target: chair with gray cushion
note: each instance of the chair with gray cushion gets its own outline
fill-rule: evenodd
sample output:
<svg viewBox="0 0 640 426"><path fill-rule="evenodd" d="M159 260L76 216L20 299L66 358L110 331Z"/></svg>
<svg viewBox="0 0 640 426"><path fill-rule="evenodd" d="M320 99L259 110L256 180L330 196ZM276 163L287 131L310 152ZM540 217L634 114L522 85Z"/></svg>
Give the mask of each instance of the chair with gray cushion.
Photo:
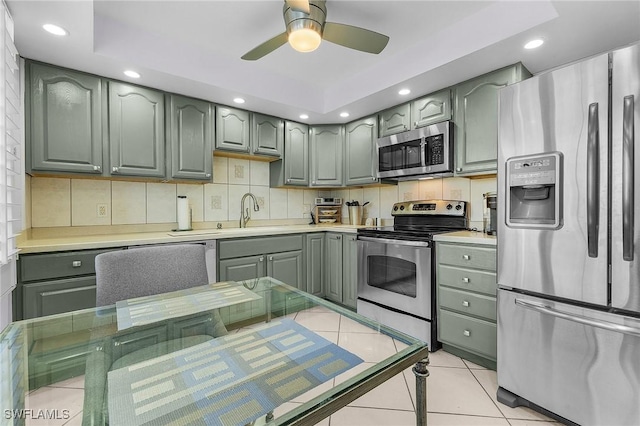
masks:
<svg viewBox="0 0 640 426"><path fill-rule="evenodd" d="M217 309L188 317L190 324L194 324L186 334L183 328L173 326L172 320L168 321L166 327L160 327L161 333L154 334L157 324L125 330L105 339L96 338L93 342L87 362L85 377L85 395L83 417L83 425L100 425L108 423L107 396L107 372L124 367L204 342L228 333ZM96 305L100 307L114 304L121 300L169 292L208 284L204 246L195 244L172 245L147 247L103 253L96 257Z"/></svg>

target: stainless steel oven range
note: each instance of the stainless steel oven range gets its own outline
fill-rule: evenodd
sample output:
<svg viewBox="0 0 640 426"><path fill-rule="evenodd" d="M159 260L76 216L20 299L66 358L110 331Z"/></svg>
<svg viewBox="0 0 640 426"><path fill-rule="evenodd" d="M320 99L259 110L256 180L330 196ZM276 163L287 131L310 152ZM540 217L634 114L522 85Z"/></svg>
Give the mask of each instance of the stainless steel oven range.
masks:
<svg viewBox="0 0 640 426"><path fill-rule="evenodd" d="M437 233L466 229L468 225L468 203L464 201L440 200L422 200L396 203L393 208L394 227L359 228L357 235L358 253L358 290L357 313L427 342L431 351L438 349L436 337L434 250L432 236Z"/></svg>

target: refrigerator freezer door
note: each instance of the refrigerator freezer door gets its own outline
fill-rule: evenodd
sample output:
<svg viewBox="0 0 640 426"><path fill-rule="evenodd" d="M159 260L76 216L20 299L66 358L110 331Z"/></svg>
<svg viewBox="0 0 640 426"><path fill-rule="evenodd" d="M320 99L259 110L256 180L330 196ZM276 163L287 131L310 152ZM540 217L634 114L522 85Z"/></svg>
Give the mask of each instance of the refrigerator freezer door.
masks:
<svg viewBox="0 0 640 426"><path fill-rule="evenodd" d="M498 175L498 283L503 286L601 305L608 305L607 284L608 280L607 239L607 167L608 55L602 55L583 62L532 78L500 90L499 118ZM514 157L553 152L561 154L560 175L556 180L559 185L562 222L559 229L531 228L506 226L506 197L515 202L535 203L537 198L543 204L545 192L528 197L525 191L534 192L537 187L522 186L520 193L509 187L505 164L507 160ZM520 221L526 221L526 208L518 211ZM531 215L537 214L535 206L531 206Z"/></svg>
<svg viewBox="0 0 640 426"><path fill-rule="evenodd" d="M576 423L583 425L640 425L640 405L637 398L640 393L640 364L637 359L640 348L640 319L601 312L550 301L500 289L498 293L498 347L497 366L499 386L529 401Z"/></svg>
<svg viewBox="0 0 640 426"><path fill-rule="evenodd" d="M613 62L612 77L612 209L612 296L612 307L640 312L640 208L634 208L640 201L640 116L640 45L635 45L612 53Z"/></svg>

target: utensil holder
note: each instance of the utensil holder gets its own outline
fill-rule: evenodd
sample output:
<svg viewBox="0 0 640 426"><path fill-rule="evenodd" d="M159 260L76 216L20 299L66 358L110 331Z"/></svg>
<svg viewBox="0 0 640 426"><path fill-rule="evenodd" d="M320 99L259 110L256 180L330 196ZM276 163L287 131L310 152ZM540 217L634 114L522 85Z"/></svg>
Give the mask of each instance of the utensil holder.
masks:
<svg viewBox="0 0 640 426"><path fill-rule="evenodd" d="M362 220L363 206L350 206L348 207L349 211L349 221L351 225L360 225L362 224Z"/></svg>

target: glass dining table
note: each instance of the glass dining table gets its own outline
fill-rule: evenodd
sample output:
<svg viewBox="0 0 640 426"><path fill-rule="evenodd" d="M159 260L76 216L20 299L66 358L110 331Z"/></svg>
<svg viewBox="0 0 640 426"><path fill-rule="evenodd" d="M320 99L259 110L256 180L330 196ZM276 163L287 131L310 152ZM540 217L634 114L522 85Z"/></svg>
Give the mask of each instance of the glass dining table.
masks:
<svg viewBox="0 0 640 426"><path fill-rule="evenodd" d="M216 283L175 292L126 300L110 306L77 311L11 323L0 333L0 424L23 424L38 420L76 420L72 424L158 425L204 424L208 425L315 424L411 366L416 379L416 425L426 425L426 387L428 352L426 343L364 317L349 309L309 294L270 277L244 281ZM65 386L75 388L81 402L64 398L58 390ZM396 351L379 351L375 346L388 343Z"/></svg>

